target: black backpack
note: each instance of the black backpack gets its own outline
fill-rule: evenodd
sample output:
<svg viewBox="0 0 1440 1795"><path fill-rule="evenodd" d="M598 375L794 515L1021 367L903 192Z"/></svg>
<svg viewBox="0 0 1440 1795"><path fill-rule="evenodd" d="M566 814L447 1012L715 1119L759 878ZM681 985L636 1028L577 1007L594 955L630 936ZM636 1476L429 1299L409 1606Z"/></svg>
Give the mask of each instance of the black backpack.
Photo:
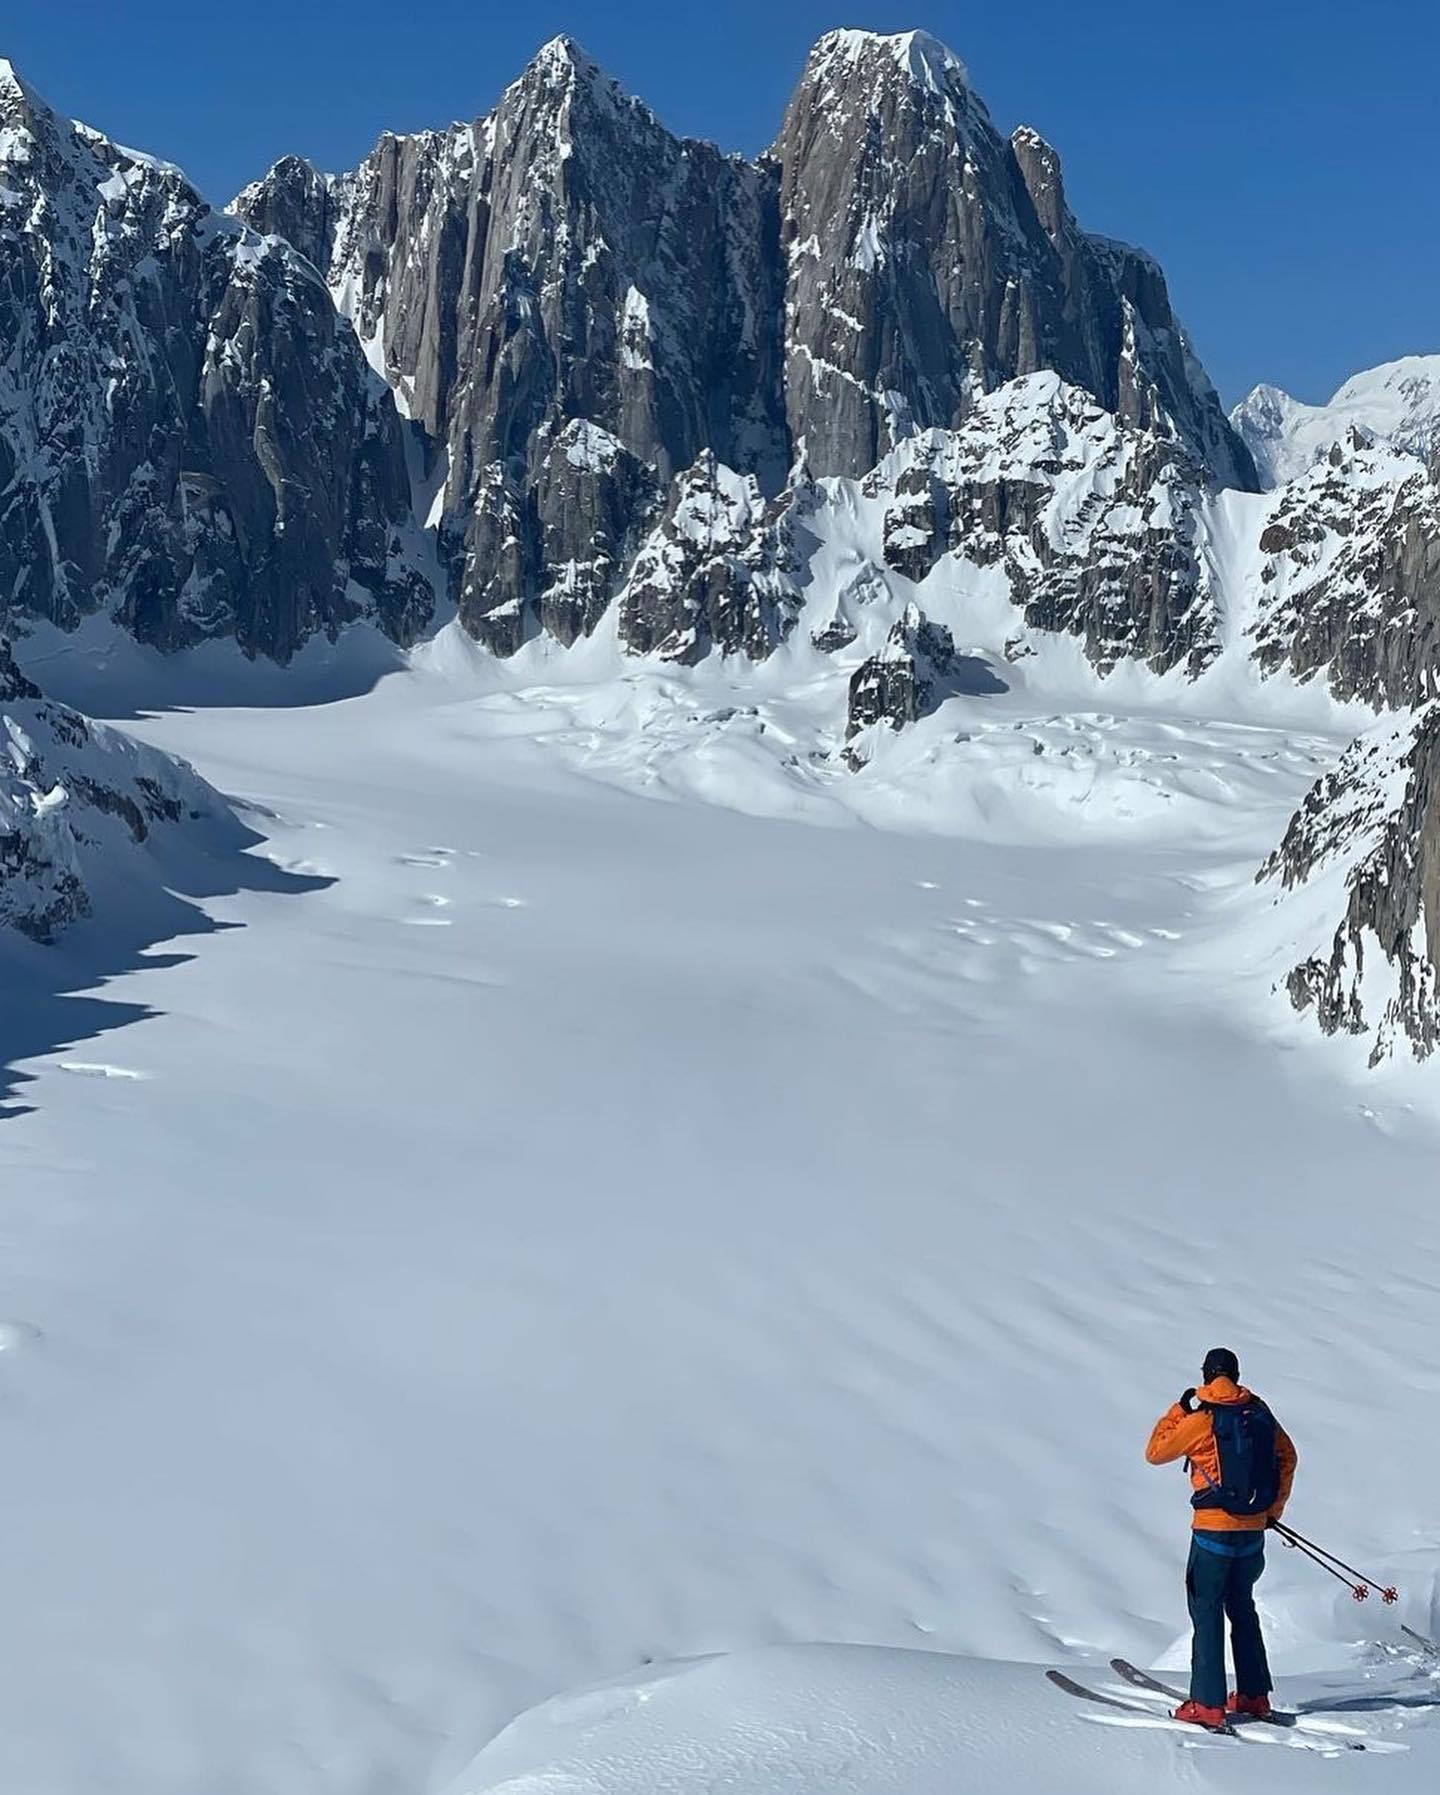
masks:
<svg viewBox="0 0 1440 1795"><path fill-rule="evenodd" d="M1202 1404L1211 1415L1220 1468L1219 1484L1206 1475L1207 1489L1194 1492L1191 1505L1197 1509L1218 1508L1234 1516L1253 1516L1268 1513L1278 1499L1280 1474L1276 1421L1266 1405L1256 1397L1243 1404Z"/></svg>

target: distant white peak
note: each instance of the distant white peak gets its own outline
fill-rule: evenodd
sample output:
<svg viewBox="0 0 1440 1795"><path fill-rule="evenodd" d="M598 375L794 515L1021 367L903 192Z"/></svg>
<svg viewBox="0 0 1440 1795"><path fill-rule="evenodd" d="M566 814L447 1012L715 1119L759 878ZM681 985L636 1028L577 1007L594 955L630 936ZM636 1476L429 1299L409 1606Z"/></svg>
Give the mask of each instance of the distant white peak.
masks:
<svg viewBox="0 0 1440 1795"><path fill-rule="evenodd" d="M1286 483L1314 464L1334 442L1345 440L1353 427L1405 454L1424 456L1440 437L1440 355L1422 355L1403 358L1351 376L1324 405L1310 405L1268 383L1256 387L1232 412L1231 421L1251 451L1263 481L1272 486Z"/></svg>
<svg viewBox="0 0 1440 1795"><path fill-rule="evenodd" d="M818 41L811 61L860 69L890 62L919 87L938 94L952 93L957 86L969 87L968 71L962 59L932 35L920 30L891 35L853 29L832 30Z"/></svg>

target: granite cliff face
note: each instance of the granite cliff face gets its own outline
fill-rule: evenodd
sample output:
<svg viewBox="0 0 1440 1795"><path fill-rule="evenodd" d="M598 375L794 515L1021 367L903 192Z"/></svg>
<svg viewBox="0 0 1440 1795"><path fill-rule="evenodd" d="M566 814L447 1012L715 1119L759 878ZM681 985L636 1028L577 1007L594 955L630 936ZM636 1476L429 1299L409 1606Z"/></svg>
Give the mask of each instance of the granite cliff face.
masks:
<svg viewBox="0 0 1440 1795"><path fill-rule="evenodd" d="M812 53L771 156L780 180L781 239L786 263L786 414L792 440L815 474L860 475L912 430L958 427L981 395L1017 376L1051 369L1128 424L1173 435L1221 484L1254 485L1250 455L1232 432L1171 311L1163 274L1141 251L1082 232L1068 209L1057 154L1027 126L1007 140L997 132L957 56L921 32L890 38L843 30L823 38Z"/></svg>
<svg viewBox="0 0 1440 1795"><path fill-rule="evenodd" d="M0 63L0 591L5 614L68 626L102 609L142 640L169 651L217 636L232 636L246 652L286 661L309 636L369 616L402 641L415 635L433 605L412 512L401 425L314 271L287 246L213 213L176 170L58 118Z"/></svg>
<svg viewBox="0 0 1440 1795"><path fill-rule="evenodd" d="M1253 484L1254 471L1173 317L1160 270L1143 254L1081 232L1066 206L1056 156L1032 131L1001 138L954 56L926 36L834 32L815 46L772 152L754 164L673 136L564 38L549 44L485 120L444 131L384 139L356 172L329 179L288 157L235 203L255 229L284 232L316 263L406 412L422 424L445 461L441 527L462 623L498 652L511 653L539 628L569 640L592 627L625 582L615 551L633 551L702 456L773 496L794 468L798 479L866 475L889 450L918 431L960 427L986 394L1014 377L1049 369L1197 470L1202 482ZM583 423L617 446L600 457L576 458L570 432ZM584 601L557 608L545 595L572 586L579 567Z"/></svg>

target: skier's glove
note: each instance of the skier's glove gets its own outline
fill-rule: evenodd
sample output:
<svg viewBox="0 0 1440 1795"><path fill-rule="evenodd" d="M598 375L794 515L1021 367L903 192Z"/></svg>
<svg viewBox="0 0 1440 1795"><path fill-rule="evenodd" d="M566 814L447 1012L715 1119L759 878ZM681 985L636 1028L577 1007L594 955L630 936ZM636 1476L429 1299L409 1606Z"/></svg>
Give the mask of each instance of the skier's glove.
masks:
<svg viewBox="0 0 1440 1795"><path fill-rule="evenodd" d="M1195 1400L1197 1392L1195 1387L1188 1387L1179 1398L1179 1406L1187 1413L1195 1413L1196 1405Z"/></svg>

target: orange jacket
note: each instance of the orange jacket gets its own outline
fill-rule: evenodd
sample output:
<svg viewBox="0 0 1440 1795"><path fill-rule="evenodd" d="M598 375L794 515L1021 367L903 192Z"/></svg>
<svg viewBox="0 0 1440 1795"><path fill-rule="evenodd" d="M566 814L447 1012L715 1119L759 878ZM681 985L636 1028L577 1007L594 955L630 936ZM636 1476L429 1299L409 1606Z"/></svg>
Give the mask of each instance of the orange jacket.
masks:
<svg viewBox="0 0 1440 1795"><path fill-rule="evenodd" d="M1153 1465L1167 1464L1183 1458L1190 1461L1192 1490L1200 1493L1220 1482L1220 1466L1211 1414L1203 1408L1189 1413L1176 1402L1156 1424L1146 1448L1146 1459ZM1290 1496L1298 1457L1291 1439L1277 1423L1276 1438L1280 1474L1277 1500L1268 1514L1237 1516L1217 1508L1195 1508L1193 1527L1208 1531L1262 1531L1271 1519L1280 1519ZM1249 1391L1223 1376L1196 1390L1200 1402L1214 1404L1238 1404L1253 1400Z"/></svg>

